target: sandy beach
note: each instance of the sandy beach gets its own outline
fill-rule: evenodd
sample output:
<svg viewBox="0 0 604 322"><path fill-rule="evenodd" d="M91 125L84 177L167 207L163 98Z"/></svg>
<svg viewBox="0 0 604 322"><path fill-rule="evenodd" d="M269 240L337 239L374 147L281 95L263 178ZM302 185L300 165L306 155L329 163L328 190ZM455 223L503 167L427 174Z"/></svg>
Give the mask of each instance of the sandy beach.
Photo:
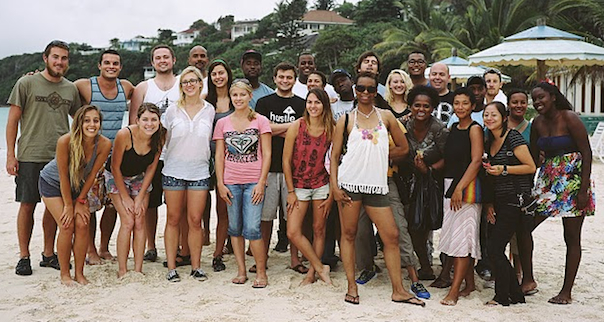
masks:
<svg viewBox="0 0 604 322"><path fill-rule="evenodd" d="M484 288L481 278L476 278L478 289L467 298L461 298L456 307L446 307L439 304L447 290L428 288L432 295L425 308L393 303L390 299L390 285L382 255L378 255L377 264L385 271L367 284L359 287L360 305L352 306L343 301L346 290L346 282L341 262L331 275L334 285L330 286L320 282L304 287L298 287L304 276L286 268L289 263L289 253L281 254L271 250L268 269L269 285L266 289L252 289L251 280L243 285L233 285L230 279L236 275L236 264L233 255L225 255L226 271L215 273L211 267L211 257L214 247L214 233L211 238L213 244L203 249L202 267L209 275L209 281L199 282L189 278L190 266L178 268L183 280L179 283L168 283L165 278L166 270L161 263L165 258L163 235L165 220L165 206L160 207L160 219L157 243L160 257L157 262L144 264L144 275L130 272L124 279L116 279L117 263L108 261L101 265L84 267L91 285L70 288L60 285L59 272L50 268L40 268L38 264L42 250L42 204L37 207L35 217L36 221L31 244L33 275L24 277L15 275L14 270L19 255L16 231L16 221L18 206L14 201L14 181L3 169L0 175L0 204L2 215L0 219L0 272L3 276L0 289L0 321L7 321L280 321L429 321L434 319L455 321L601 321L604 310L604 212L604 165L594 161L592 177L595 181L598 207L596 216L586 219L583 228L583 258L573 291L574 304L565 306L548 304L547 300L560 290L563 279L565 248L563 238L561 220L547 220L534 233L535 246L534 259L535 274L540 292L527 298L527 304L506 307L486 307L482 304L493 297L493 290ZM116 231L109 246L114 255ZM247 266L253 265L253 259L247 256ZM214 230L216 220L213 212L211 225ZM404 279L405 287L409 287L409 279ZM133 267L132 257L128 264ZM434 239L438 243L438 232Z"/></svg>

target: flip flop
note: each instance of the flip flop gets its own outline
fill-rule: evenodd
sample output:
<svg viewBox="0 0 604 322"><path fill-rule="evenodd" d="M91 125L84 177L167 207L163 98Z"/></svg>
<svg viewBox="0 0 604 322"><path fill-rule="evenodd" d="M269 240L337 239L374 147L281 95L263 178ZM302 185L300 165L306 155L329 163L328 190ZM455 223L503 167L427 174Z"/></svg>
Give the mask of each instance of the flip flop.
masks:
<svg viewBox="0 0 604 322"><path fill-rule="evenodd" d="M241 285L246 283L248 281L248 277L246 276L238 276L232 279L232 281L233 284Z"/></svg>
<svg viewBox="0 0 604 322"><path fill-rule="evenodd" d="M424 302L419 299L415 297L413 297L403 300L398 300L392 299L392 302L398 303L409 304L418 306L425 307L425 302ZM412 301L415 300L420 301L420 303L414 302Z"/></svg>
<svg viewBox="0 0 604 322"><path fill-rule="evenodd" d="M252 286L254 288L258 288L256 289L262 288L266 288L268 284L268 282L267 280L255 279Z"/></svg>
<svg viewBox="0 0 604 322"><path fill-rule="evenodd" d="M572 299L567 299L569 300L563 299L561 299L557 296L548 300L548 303L560 305L567 305L572 304Z"/></svg>
<svg viewBox="0 0 604 322"><path fill-rule="evenodd" d="M359 305L359 296L353 296L347 293L345 296L345 302L355 305Z"/></svg>
<svg viewBox="0 0 604 322"><path fill-rule="evenodd" d="M539 289L535 288L531 290L529 290L525 292L524 293L525 296L529 296L537 294L539 291Z"/></svg>
<svg viewBox="0 0 604 322"><path fill-rule="evenodd" d="M302 264L301 263L293 267L288 267L291 269L300 274L305 274L310 270Z"/></svg>

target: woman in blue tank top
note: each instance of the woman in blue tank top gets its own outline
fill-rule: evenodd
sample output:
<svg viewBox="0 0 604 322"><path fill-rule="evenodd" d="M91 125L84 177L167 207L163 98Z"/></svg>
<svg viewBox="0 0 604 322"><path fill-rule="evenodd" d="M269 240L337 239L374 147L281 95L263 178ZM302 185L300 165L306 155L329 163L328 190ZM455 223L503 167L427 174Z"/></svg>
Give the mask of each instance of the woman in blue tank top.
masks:
<svg viewBox="0 0 604 322"><path fill-rule="evenodd" d="M70 133L61 136L57 142L56 157L44 167L40 174L39 188L43 201L59 227L59 234L57 242L58 258L61 269L60 275L61 281L64 285L71 286L77 283L84 285L89 283L83 273L83 269L88 246L90 214L87 195L94 182L96 173L100 170L108 156L111 149L111 144L110 140L100 135L102 117L97 106L85 105L76 112ZM71 277L69 268L72 249L74 254L75 266L75 279Z"/></svg>
<svg viewBox="0 0 604 322"><path fill-rule="evenodd" d="M149 193L152 189L151 182L155 173L165 138L165 128L161 125L160 118L161 113L156 105L149 103L144 103L138 108L136 123L118 131L114 144L112 155L107 163L105 174L107 192L110 196L120 218L120 227L117 239L118 277L124 276L127 272L127 260L130 249L130 243L132 239L135 264L135 271L142 273L143 256L145 248L146 235L145 230L145 214L149 200Z"/></svg>

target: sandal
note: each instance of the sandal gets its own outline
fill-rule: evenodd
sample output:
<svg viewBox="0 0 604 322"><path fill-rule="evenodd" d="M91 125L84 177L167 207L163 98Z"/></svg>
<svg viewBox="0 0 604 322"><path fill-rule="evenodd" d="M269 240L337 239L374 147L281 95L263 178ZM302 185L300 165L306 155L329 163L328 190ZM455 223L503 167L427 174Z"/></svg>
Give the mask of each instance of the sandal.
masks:
<svg viewBox="0 0 604 322"><path fill-rule="evenodd" d="M156 249L149 249L144 255L143 259L146 261L154 262L156 261L158 256L157 251Z"/></svg>
<svg viewBox="0 0 604 322"><path fill-rule="evenodd" d="M425 302L424 302L419 299L415 297L413 297L406 299L402 300L398 300L392 299L392 302L398 303L409 304L418 306L425 307Z"/></svg>
<svg viewBox="0 0 604 322"><path fill-rule="evenodd" d="M176 257L175 264L176 262L176 267L191 265L190 255L183 255L177 254ZM166 269L168 266L167 260L163 262L163 265Z"/></svg>
<svg viewBox="0 0 604 322"><path fill-rule="evenodd" d="M234 278L233 277L232 282L234 284L241 285L246 283L248 280L247 276L238 276Z"/></svg>
<svg viewBox="0 0 604 322"><path fill-rule="evenodd" d="M253 284L252 287L255 288L266 288L268 284L268 281L263 279L255 279Z"/></svg>
<svg viewBox="0 0 604 322"><path fill-rule="evenodd" d="M359 305L359 296L353 296L347 293L345 296L345 302L355 305Z"/></svg>
<svg viewBox="0 0 604 322"><path fill-rule="evenodd" d="M215 256L212 262L212 266L214 271L217 272L225 270L226 268L225 264L223 262L222 256L217 256L216 258Z"/></svg>
<svg viewBox="0 0 604 322"><path fill-rule="evenodd" d="M300 274L305 274L310 270L307 267L300 263L300 264L297 265L293 267L288 267L291 269Z"/></svg>

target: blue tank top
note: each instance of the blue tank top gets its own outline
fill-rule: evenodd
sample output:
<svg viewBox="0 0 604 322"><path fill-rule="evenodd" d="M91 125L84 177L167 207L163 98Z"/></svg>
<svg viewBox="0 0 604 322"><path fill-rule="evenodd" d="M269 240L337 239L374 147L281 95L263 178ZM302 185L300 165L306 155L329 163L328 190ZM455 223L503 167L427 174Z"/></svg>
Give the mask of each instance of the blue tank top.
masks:
<svg viewBox="0 0 604 322"><path fill-rule="evenodd" d="M47 183L51 186L55 188L60 189L60 180L58 167L56 158L55 158L43 167L40 173L40 177ZM84 169L84 173L83 178L85 180L91 172L97 157L97 150L98 146L99 136L95 138L94 150L90 160L86 165ZM84 181L82 181L79 187L72 187L72 196L76 196L82 188Z"/></svg>
<svg viewBox="0 0 604 322"><path fill-rule="evenodd" d="M99 87L97 77L90 77L91 87L91 99L90 104L99 107L103 116L102 129L102 134L113 142L117 133L122 127L124 113L127 109L127 100L123 88L119 79L116 79L118 94L114 99L107 99L102 93Z"/></svg>
<svg viewBox="0 0 604 322"><path fill-rule="evenodd" d="M537 144L540 149L545 152L545 157L548 158L555 156L562 155L573 152L578 152L578 147L575 142L573 138L569 135L564 135L560 136L541 137L537 140Z"/></svg>

